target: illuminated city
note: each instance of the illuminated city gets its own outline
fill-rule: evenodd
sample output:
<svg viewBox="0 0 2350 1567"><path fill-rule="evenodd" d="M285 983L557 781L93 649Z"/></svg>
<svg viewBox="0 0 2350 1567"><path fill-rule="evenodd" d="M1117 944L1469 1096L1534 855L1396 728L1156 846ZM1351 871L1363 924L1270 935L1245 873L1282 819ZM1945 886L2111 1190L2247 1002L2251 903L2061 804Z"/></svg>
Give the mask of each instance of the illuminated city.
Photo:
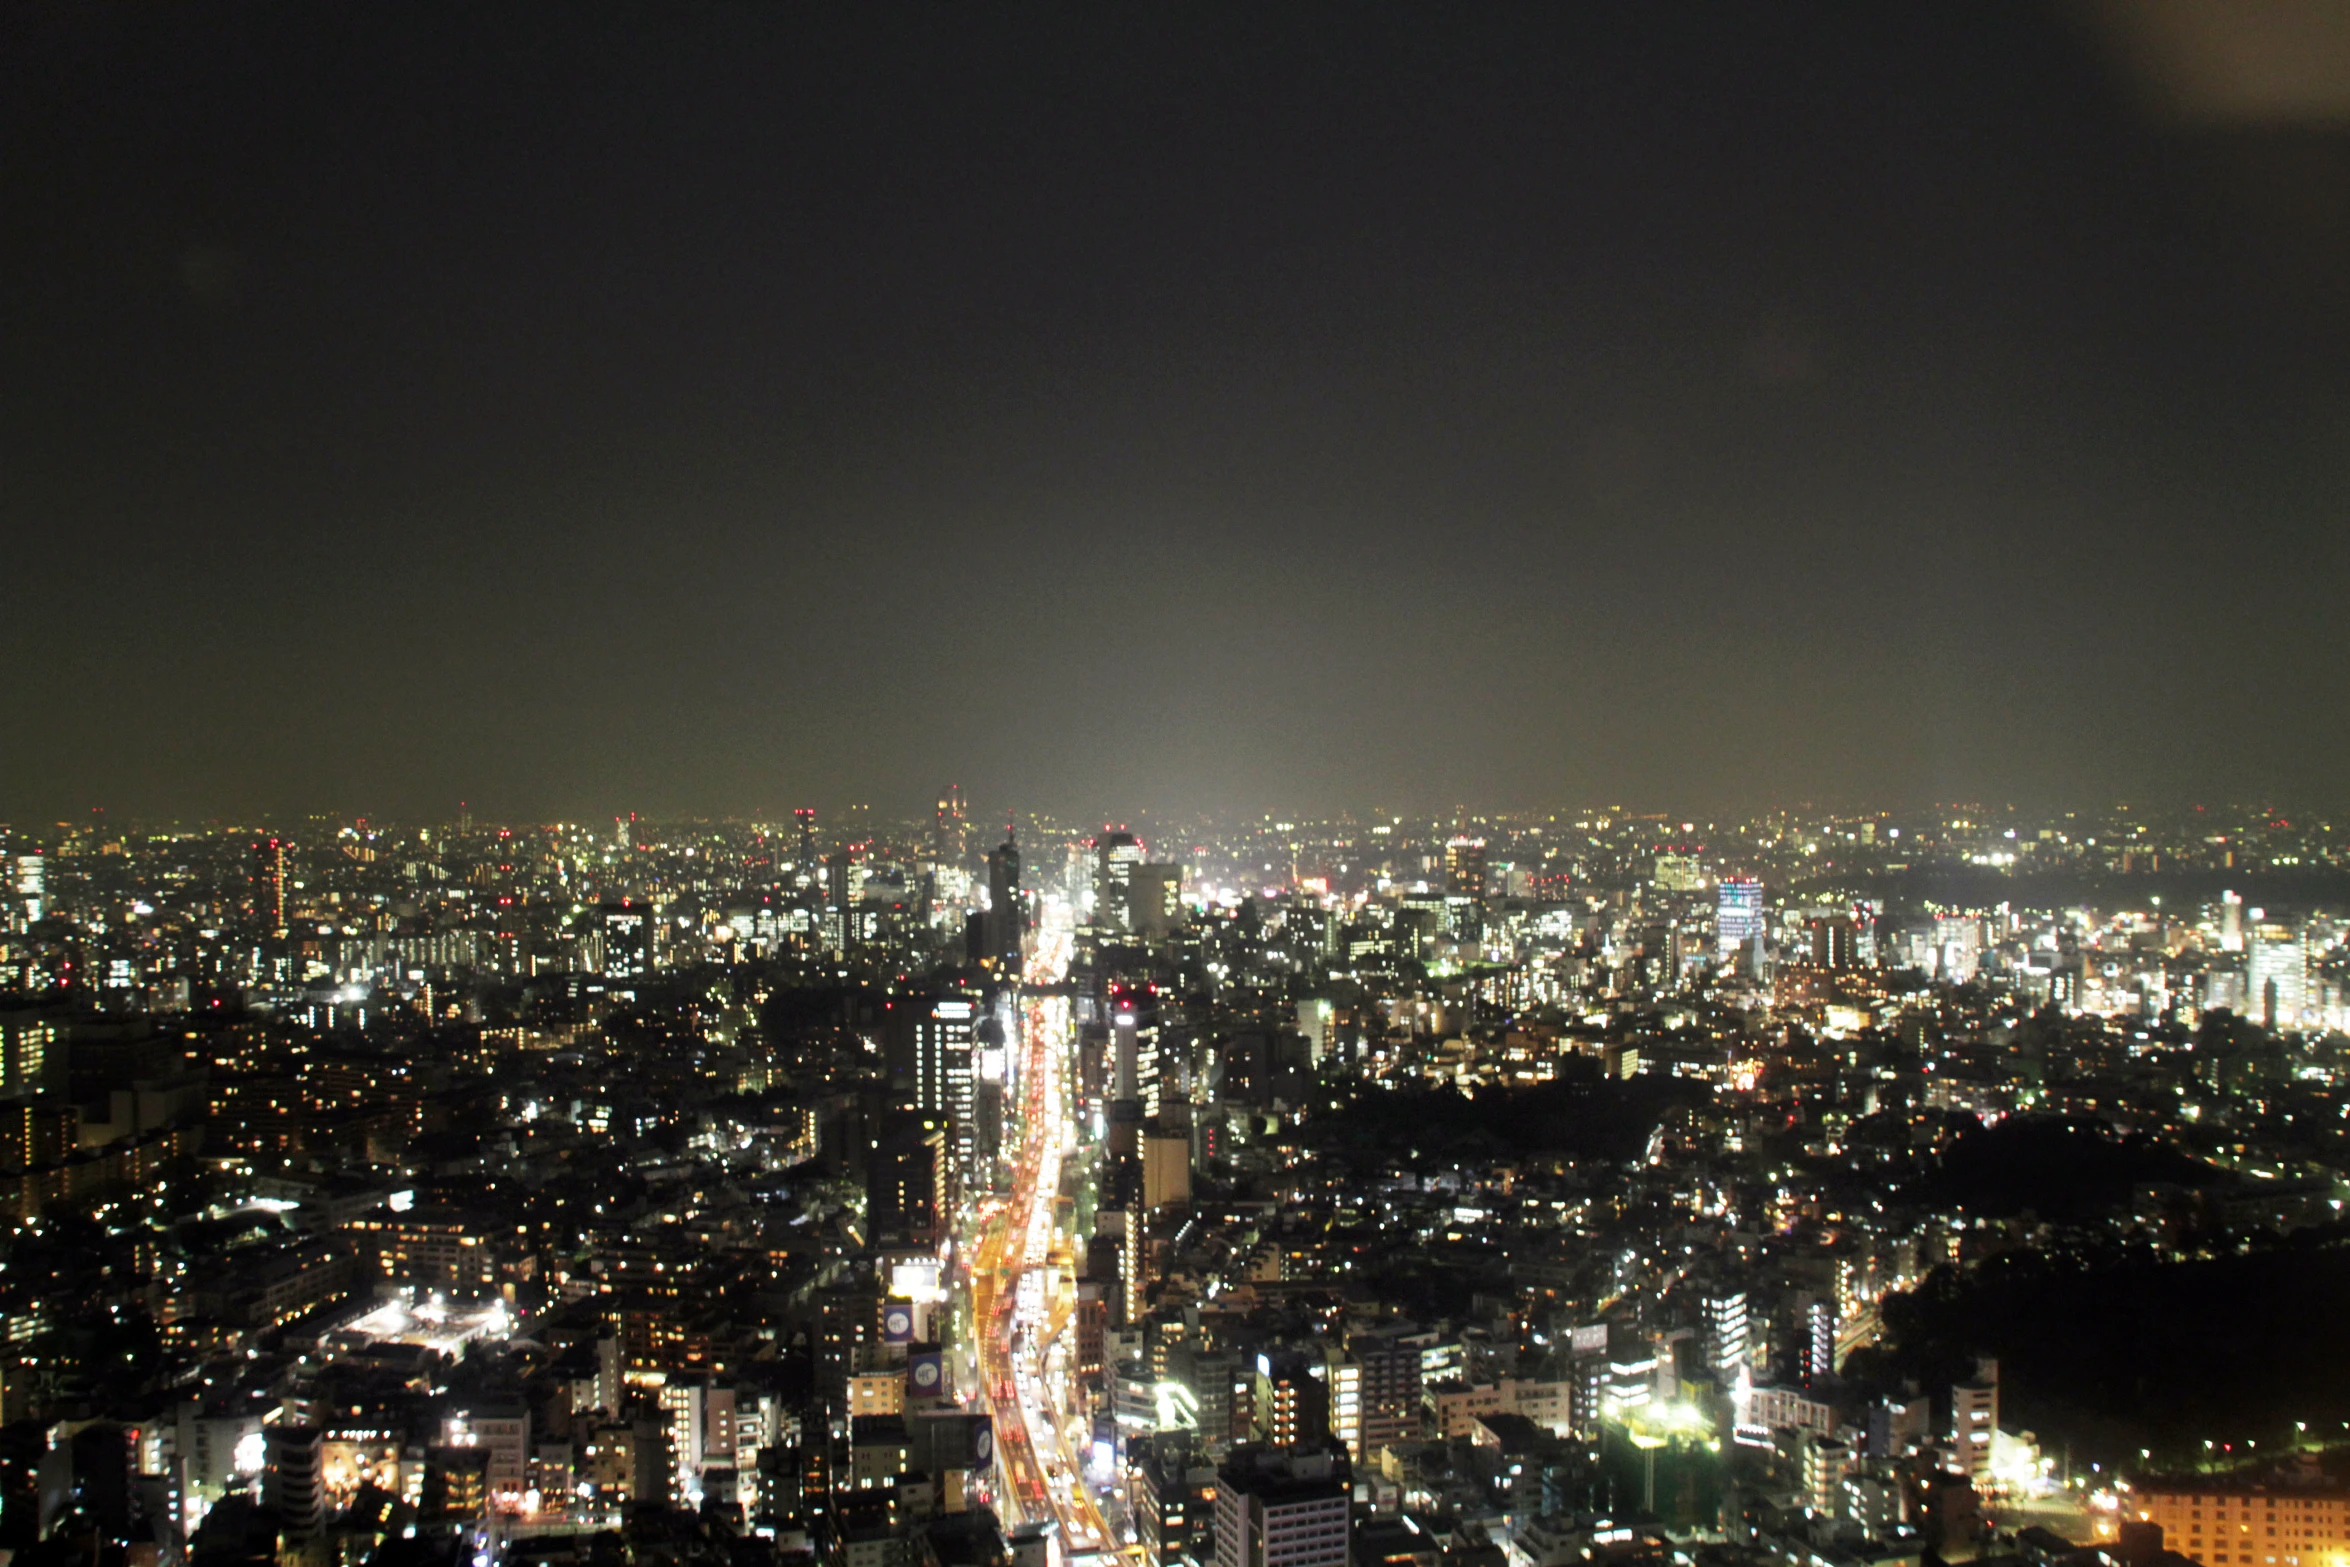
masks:
<svg viewBox="0 0 2350 1567"><path fill-rule="evenodd" d="M2350 1567L2350 0L1642 0L1637 5L679 0L13 0L0 24L0 1547L15 1567Z"/></svg>
<svg viewBox="0 0 2350 1567"><path fill-rule="evenodd" d="M55 1528L114 1526L190 1560L262 1528L286 1557L356 1560L435 1539L502 1560L684 1529L847 1562L976 1529L1015 1559L1208 1564L1226 1537L1334 1506L1341 1545L1442 1525L1540 1562L1665 1551L1994 1552L2049 1538L2116 1550L2139 1521L2191 1542L2228 1486L2297 1500L2289 1567L2332 1567L2350 1523L2322 1475L2350 1434L2336 1389L2272 1372L2190 1403L2098 1388L2177 1329L2106 1330L2086 1301L2166 1269L2201 1280L2171 1307L2213 1334L2193 1290L2264 1295L2279 1330L2333 1298L2350 1176L2350 913L2338 899L2350 852L2332 823L2221 809L2032 816L1980 806L1707 823L1634 811L1083 825L1018 814L993 844L954 789L920 822L661 822L12 829L5 1040L9 1460ZM2061 1333L2035 1332L2032 1311L2093 1312Z"/></svg>

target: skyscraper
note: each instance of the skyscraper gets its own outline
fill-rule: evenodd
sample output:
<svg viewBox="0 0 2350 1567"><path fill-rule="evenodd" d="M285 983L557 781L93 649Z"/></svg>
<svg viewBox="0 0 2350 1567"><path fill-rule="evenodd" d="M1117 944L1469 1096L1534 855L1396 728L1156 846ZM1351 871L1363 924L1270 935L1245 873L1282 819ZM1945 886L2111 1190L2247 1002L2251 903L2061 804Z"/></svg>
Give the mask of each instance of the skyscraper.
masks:
<svg viewBox="0 0 2350 1567"><path fill-rule="evenodd" d="M1455 941L1476 942L1482 941L1488 873L1486 841L1465 835L1457 835L1446 844L1444 861L1445 865L1444 916L1449 933Z"/></svg>
<svg viewBox="0 0 2350 1567"><path fill-rule="evenodd" d="M37 922L42 918L45 899L45 861L41 852L36 851L18 855L15 862L16 873L15 888L23 906L25 920L29 923Z"/></svg>
<svg viewBox="0 0 2350 1567"><path fill-rule="evenodd" d="M949 785L937 804L932 846L934 859L940 864L958 866L963 864L968 853L968 826L965 803L959 785Z"/></svg>
<svg viewBox="0 0 2350 1567"><path fill-rule="evenodd" d="M287 935L284 845L280 839L272 837L254 842L250 875L250 907L252 916L269 936L281 938Z"/></svg>
<svg viewBox="0 0 2350 1567"><path fill-rule="evenodd" d="M976 1125L977 1093L975 1050L977 1007L969 996L951 992L934 998L915 1024L916 1103L919 1109L945 1119L957 1179L965 1190L978 1185Z"/></svg>
<svg viewBox="0 0 2350 1567"><path fill-rule="evenodd" d="M1124 932L1133 929L1131 890L1135 870L1145 862L1145 849L1132 832L1109 831L1096 843L1096 858L1093 921L1096 926Z"/></svg>
<svg viewBox="0 0 2350 1567"><path fill-rule="evenodd" d="M2261 911L2256 909L2248 943L2247 975L2248 1005L2252 1014L2271 1030L2299 1028L2302 1024L2307 991L2307 967L2304 946L2297 932L2282 924L2259 922Z"/></svg>
<svg viewBox="0 0 2350 1567"><path fill-rule="evenodd" d="M1487 845L1485 840L1464 835L1457 835L1448 841L1445 851L1445 890L1448 896L1463 896L1479 903L1485 898L1487 883Z"/></svg>
<svg viewBox="0 0 2350 1567"><path fill-rule="evenodd" d="M651 970L651 934L649 910L643 905L624 900L602 906L600 916L603 951L603 973L608 979L626 982L644 978Z"/></svg>
<svg viewBox="0 0 2350 1567"><path fill-rule="evenodd" d="M1719 953L1726 957L1733 955L1764 934L1762 883L1756 879L1744 877L1723 877L1717 885L1717 944Z"/></svg>
<svg viewBox="0 0 2350 1567"><path fill-rule="evenodd" d="M987 855L989 906L982 924L984 951L978 955L981 962L1000 973L1018 975L1024 952L1025 922L1020 893L1022 861L1008 821L1006 840Z"/></svg>
<svg viewBox="0 0 2350 1567"><path fill-rule="evenodd" d="M951 1127L944 1116L899 1112L888 1119L869 1153L867 1170L868 1230L875 1243L934 1247L945 1236L952 1221L955 1175L950 1152Z"/></svg>
<svg viewBox="0 0 2350 1567"><path fill-rule="evenodd" d="M1850 919L1842 916L1809 918L1806 923L1809 963L1815 968L1831 970L1849 969L1854 965L1854 925Z"/></svg>
<svg viewBox="0 0 2350 1567"><path fill-rule="evenodd" d="M1163 937L1175 931L1183 923L1181 898L1183 867L1178 864L1145 862L1134 867L1130 877L1128 927L1134 934L1148 938Z"/></svg>

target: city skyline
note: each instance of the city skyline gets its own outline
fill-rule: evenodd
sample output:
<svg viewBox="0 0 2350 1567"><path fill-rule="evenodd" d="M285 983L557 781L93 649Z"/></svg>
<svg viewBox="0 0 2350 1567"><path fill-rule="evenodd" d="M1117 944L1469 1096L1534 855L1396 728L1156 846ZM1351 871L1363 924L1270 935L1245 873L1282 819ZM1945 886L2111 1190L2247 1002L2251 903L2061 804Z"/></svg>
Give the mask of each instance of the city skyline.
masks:
<svg viewBox="0 0 2350 1567"><path fill-rule="evenodd" d="M2350 637L2350 7L2341 0L2070 0L1373 7L1322 0L809 7L750 0L16 0L0 37L0 1567L2350 1567Z"/></svg>

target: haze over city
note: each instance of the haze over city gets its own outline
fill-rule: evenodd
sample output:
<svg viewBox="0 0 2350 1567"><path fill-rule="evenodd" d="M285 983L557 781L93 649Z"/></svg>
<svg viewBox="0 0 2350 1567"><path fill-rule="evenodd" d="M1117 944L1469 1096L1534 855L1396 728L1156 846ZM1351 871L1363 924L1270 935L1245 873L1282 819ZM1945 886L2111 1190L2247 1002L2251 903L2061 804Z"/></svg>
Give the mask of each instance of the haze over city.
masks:
<svg viewBox="0 0 2350 1567"><path fill-rule="evenodd" d="M0 1567L2350 1567L2350 641L2350 11L2333 0L2087 0L2005 5L1002 6L21 0L0 28Z"/></svg>
<svg viewBox="0 0 2350 1567"><path fill-rule="evenodd" d="M2326 103L2220 80L2185 118L2147 75L2164 42L2043 7L1484 9L1443 18L1284 6L1007 14L371 6L276 11L24 7L5 107L14 159L0 353L11 548L0 809L54 819L95 804L160 817L333 810L433 817L465 798L508 818L779 812L804 799L920 807L930 777L1051 811L1531 808L1640 797L1677 811L1990 798L2034 804L2340 797L2346 729L2329 714L2350 477L2349 256L2331 219ZM2259 38L2225 57L2258 76Z"/></svg>

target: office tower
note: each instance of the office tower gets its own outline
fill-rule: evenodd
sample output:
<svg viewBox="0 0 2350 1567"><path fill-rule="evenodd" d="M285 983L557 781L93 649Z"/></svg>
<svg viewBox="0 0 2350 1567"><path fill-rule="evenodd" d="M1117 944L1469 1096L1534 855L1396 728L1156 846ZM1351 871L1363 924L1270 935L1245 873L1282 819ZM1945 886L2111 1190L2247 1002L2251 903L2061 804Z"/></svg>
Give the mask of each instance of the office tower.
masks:
<svg viewBox="0 0 2350 1567"><path fill-rule="evenodd" d="M285 852L282 840L272 837L254 842L251 857L249 909L252 917L268 936L281 938L287 935L285 885Z"/></svg>
<svg viewBox="0 0 2350 1567"><path fill-rule="evenodd" d="M39 1095L62 1082L62 1043L55 1023L32 1010L0 1014L0 1098L21 1098Z"/></svg>
<svg viewBox="0 0 2350 1567"><path fill-rule="evenodd" d="M1979 967L1983 948L1982 921L1968 916L1940 915L1934 921L1934 942L1939 976L1950 983L1964 983L1973 979Z"/></svg>
<svg viewBox="0 0 2350 1567"><path fill-rule="evenodd" d="M916 1103L919 1110L945 1118L956 1179L964 1189L983 1184L977 1171L975 1042L977 1017L975 1004L967 995L949 994L934 998L915 1024Z"/></svg>
<svg viewBox="0 0 2350 1567"><path fill-rule="evenodd" d="M17 895L22 902L26 923L36 923L42 918L45 899L45 860L40 852L32 852L18 855L15 863Z"/></svg>
<svg viewBox="0 0 2350 1567"><path fill-rule="evenodd" d="M1140 1103L1141 1081L1139 1017L1135 1002L1128 996L1113 997L1113 1010L1111 1018L1113 1071L1111 1096L1114 1102Z"/></svg>
<svg viewBox="0 0 2350 1567"><path fill-rule="evenodd" d="M856 848L845 846L823 859L825 903L829 909L845 917L860 891L859 861Z"/></svg>
<svg viewBox="0 0 2350 1567"><path fill-rule="evenodd" d="M2243 898L2232 890L2222 891L2219 944L2222 951L2239 952L2244 950L2243 917Z"/></svg>
<svg viewBox="0 0 2350 1567"><path fill-rule="evenodd" d="M1486 894L1488 889L1487 847L1484 840L1457 834L1445 846L1444 867L1443 915L1448 933L1455 942L1480 942L1484 936Z"/></svg>
<svg viewBox="0 0 2350 1567"><path fill-rule="evenodd" d="M868 1232L873 1245L933 1248L945 1237L951 1224L956 1186L950 1147L951 1124L942 1115L899 1111L888 1117L870 1152L867 1168Z"/></svg>
<svg viewBox="0 0 2350 1567"><path fill-rule="evenodd" d="M1351 1468L1342 1454L1323 1450L1274 1453L1246 1445L1235 1449L1217 1472L1214 1506L1215 1567L1346 1567L1350 1557Z"/></svg>
<svg viewBox="0 0 2350 1567"><path fill-rule="evenodd" d="M1704 1301L1707 1358L1710 1371L1725 1390L1748 1365L1750 1328L1746 1296L1741 1289L1709 1294Z"/></svg>
<svg viewBox="0 0 2350 1567"><path fill-rule="evenodd" d="M1391 1323L1379 1327L1351 1329L1346 1336L1347 1358L1358 1370L1360 1452L1365 1462L1375 1462L1383 1448L1419 1439L1422 1407L1422 1360L1414 1329L1409 1324Z"/></svg>
<svg viewBox="0 0 2350 1567"><path fill-rule="evenodd" d="M1814 968L1836 970L1852 968L1855 960L1854 926L1850 919L1838 916L1809 919L1806 924L1809 963Z"/></svg>
<svg viewBox="0 0 2350 1567"><path fill-rule="evenodd" d="M611 980L632 981L646 977L651 971L651 916L648 907L628 900L602 905L600 912L604 975Z"/></svg>
<svg viewBox="0 0 2350 1567"><path fill-rule="evenodd" d="M1096 1241L1106 1236L1115 1242L1117 1288L1110 1316L1110 1327L1124 1332L1138 1325L1142 1319L1148 1280L1145 1275L1146 1245L1145 1215L1139 1209L1139 1191L1116 1194L1121 1206L1096 1209Z"/></svg>
<svg viewBox="0 0 2350 1567"><path fill-rule="evenodd" d="M1096 842L1093 924L1122 932L1133 929L1131 890L1134 873L1146 860L1144 847L1132 833L1111 830Z"/></svg>
<svg viewBox="0 0 2350 1567"><path fill-rule="evenodd" d="M943 865L962 865L968 853L968 826L965 803L958 785L950 785L937 804L932 846L934 858Z"/></svg>
<svg viewBox="0 0 2350 1567"><path fill-rule="evenodd" d="M2271 1030L2300 1028L2307 996L2305 948L2297 933L2281 924L2259 922L2261 910L2252 910L2255 921L2249 933L2247 968L2247 998L2252 1014Z"/></svg>
<svg viewBox="0 0 2350 1567"><path fill-rule="evenodd" d="M793 816L795 831L795 860L801 867L813 867L817 861L816 844L816 810L812 807L803 806L794 809Z"/></svg>
<svg viewBox="0 0 2350 1567"><path fill-rule="evenodd" d="M1018 974L1024 957L1025 921L1020 889L1022 862L1009 821L1006 839L987 855L989 906L982 925L985 938L980 960L1000 973Z"/></svg>
<svg viewBox="0 0 2350 1567"><path fill-rule="evenodd" d="M855 846L844 846L822 860L823 942L827 950L836 953L846 952L856 939L854 907L862 890L862 869Z"/></svg>
<svg viewBox="0 0 2350 1567"><path fill-rule="evenodd" d="M1717 887L1717 951L1724 957L1732 956L1764 935L1762 884L1757 879L1742 877L1723 877Z"/></svg>
<svg viewBox="0 0 2350 1567"><path fill-rule="evenodd" d="M1445 891L1448 896L1462 896L1482 904L1487 892L1487 845L1485 840L1457 834L1446 844L1444 857Z"/></svg>
<svg viewBox="0 0 2350 1567"><path fill-rule="evenodd" d="M1336 1344L1326 1344L1324 1351L1323 1381L1327 1391L1328 1427L1331 1437L1344 1447L1351 1461L1361 1462L1365 1450L1362 1444L1362 1371L1359 1363L1346 1356Z"/></svg>
<svg viewBox="0 0 2350 1567"><path fill-rule="evenodd" d="M1181 888L1183 868L1177 864L1146 862L1134 866L1129 877L1126 928L1136 935L1148 939L1161 938L1174 932L1182 922Z"/></svg>

